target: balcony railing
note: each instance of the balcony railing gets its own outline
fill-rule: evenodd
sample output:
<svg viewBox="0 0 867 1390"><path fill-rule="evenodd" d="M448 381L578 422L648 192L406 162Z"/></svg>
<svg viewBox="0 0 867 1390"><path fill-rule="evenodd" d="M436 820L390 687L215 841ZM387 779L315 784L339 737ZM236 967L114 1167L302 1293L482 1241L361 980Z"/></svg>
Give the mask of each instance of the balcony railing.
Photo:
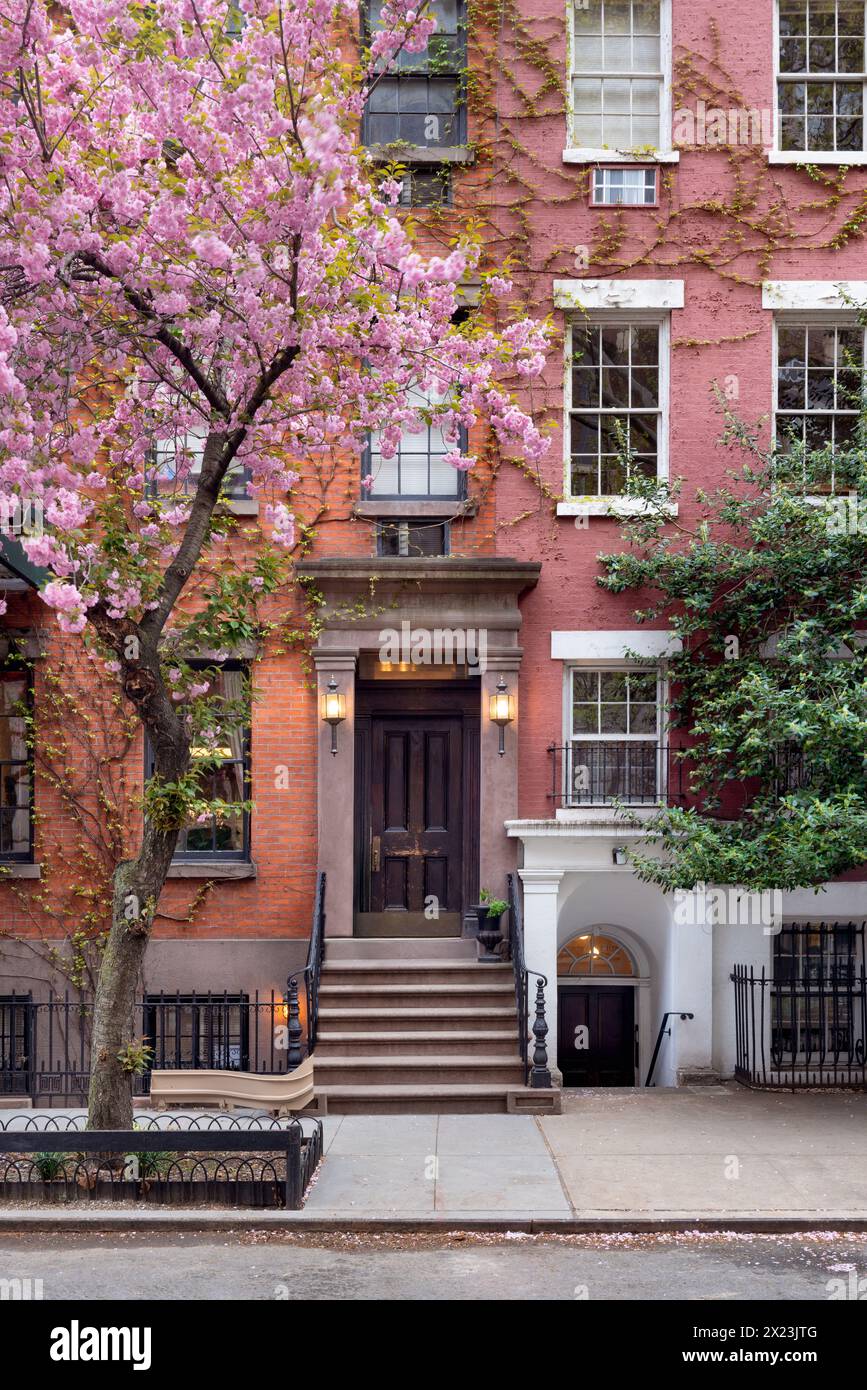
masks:
<svg viewBox="0 0 867 1390"><path fill-rule="evenodd" d="M576 740L564 746L549 745L548 750L552 768L551 799L563 807L606 806L618 801L628 805L655 805L686 800L687 781L684 763L679 751L644 740Z"/></svg>

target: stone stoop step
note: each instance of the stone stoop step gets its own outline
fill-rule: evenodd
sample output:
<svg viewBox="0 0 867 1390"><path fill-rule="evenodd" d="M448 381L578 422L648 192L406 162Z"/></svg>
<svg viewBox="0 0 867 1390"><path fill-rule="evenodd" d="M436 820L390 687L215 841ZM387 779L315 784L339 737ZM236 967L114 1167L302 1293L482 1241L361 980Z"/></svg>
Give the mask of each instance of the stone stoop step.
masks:
<svg viewBox="0 0 867 1390"><path fill-rule="evenodd" d="M513 970L510 962L480 963L475 941L462 939L375 939L335 938L327 940L320 986L319 1032L315 1054L316 1098L321 1113L503 1113L518 1109L552 1110L553 1094L525 1089L519 1046Z"/></svg>

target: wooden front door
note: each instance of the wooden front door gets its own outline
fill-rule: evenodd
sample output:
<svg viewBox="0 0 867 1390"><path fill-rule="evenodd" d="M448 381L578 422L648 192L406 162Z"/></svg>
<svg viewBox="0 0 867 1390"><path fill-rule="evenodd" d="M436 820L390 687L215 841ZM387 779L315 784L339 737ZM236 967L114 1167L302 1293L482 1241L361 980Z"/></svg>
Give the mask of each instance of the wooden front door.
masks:
<svg viewBox="0 0 867 1390"><path fill-rule="evenodd" d="M634 1010L634 991L632 987L578 986L560 986L558 993L558 1060L565 1086L634 1086L636 1049Z"/></svg>
<svg viewBox="0 0 867 1390"><path fill-rule="evenodd" d="M478 774L472 790L472 753L478 750L478 717L464 710L460 700L450 708L447 695L430 696L427 708L423 691L404 694L409 709L392 692L371 694L368 710L357 720L358 732L356 830L357 888L356 935L421 936L459 935L472 888L473 849L478 837Z"/></svg>

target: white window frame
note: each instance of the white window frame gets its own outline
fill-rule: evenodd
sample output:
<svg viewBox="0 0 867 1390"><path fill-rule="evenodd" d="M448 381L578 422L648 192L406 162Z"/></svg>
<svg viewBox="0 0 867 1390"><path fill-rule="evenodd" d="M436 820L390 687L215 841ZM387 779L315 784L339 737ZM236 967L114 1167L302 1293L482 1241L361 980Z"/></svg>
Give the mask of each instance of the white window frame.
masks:
<svg viewBox="0 0 867 1390"><path fill-rule="evenodd" d="M611 802L602 800L573 801L570 784L573 742L618 743L628 742L652 743L656 750L656 801L640 800L629 804L646 807L666 804L668 794L667 760L664 750L668 733L665 717L669 694L669 684L666 665L659 661L606 661L595 658L564 661L562 697L562 744L565 751L562 769L562 806L569 812L585 809L597 811ZM646 672L656 670L657 727L654 735L636 734L605 734L573 736L572 685L574 672L591 673L597 672L623 674Z"/></svg>
<svg viewBox="0 0 867 1390"><path fill-rule="evenodd" d="M814 326L825 328L850 327L861 327L864 335L865 369L867 369L867 330L859 323L857 313L844 309L803 309L799 310L776 311L773 316L771 397L772 403L772 441L775 448L778 441L777 425L779 410L778 394L779 378L779 327ZM818 494L808 499L826 505L830 497L838 495L833 490L829 493Z"/></svg>
<svg viewBox="0 0 867 1390"><path fill-rule="evenodd" d="M766 153L769 164L824 164L854 166L867 165L867 77L863 82L863 145L861 151L827 151L783 150L781 144L778 92L780 76L779 52L780 42L780 9L779 0L773 0L773 86L772 92L773 130L773 147ZM865 31L867 31L867 9L865 9ZM867 63L867 48L865 48L865 63Z"/></svg>
<svg viewBox="0 0 867 1390"><path fill-rule="evenodd" d="M573 317L567 322L565 337L564 378L563 455L564 503L558 505L558 515L607 515L612 512L626 514L646 510L643 500L629 498L627 494L571 495L571 437L573 329L588 323L653 323L659 327L659 423L657 439L657 481L666 481L669 476L670 358L670 314L666 311L647 309L617 310L598 309L581 318Z"/></svg>
<svg viewBox="0 0 867 1390"><path fill-rule="evenodd" d="M573 98L574 58L576 39L574 20L574 0L567 0L566 145L562 157L564 163L615 162L634 163L679 163L680 154L672 144L672 0L660 0L660 44L661 76L659 123L659 144L655 149L638 154L604 147L587 147L573 144ZM599 0L589 0L590 5ZM624 78L632 73L623 73Z"/></svg>

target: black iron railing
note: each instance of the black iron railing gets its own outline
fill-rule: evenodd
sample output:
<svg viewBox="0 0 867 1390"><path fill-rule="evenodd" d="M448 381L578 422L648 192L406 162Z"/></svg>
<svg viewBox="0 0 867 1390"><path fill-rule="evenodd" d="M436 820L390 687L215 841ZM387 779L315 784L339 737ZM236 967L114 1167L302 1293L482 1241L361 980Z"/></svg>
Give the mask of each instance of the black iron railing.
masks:
<svg viewBox="0 0 867 1390"><path fill-rule="evenodd" d="M134 1080L134 1093L149 1094L151 1070L174 1069L236 1070L270 1074L290 1073L300 1062L310 1047L299 1012L297 987L283 998L273 991L266 994L151 994L136 1006L134 1024L137 1035L145 1038L153 1053L148 1071ZM34 1001L29 994L0 996L0 1095L29 1097L35 1106L84 1104L90 1081L90 1050L93 998L68 992L62 996L51 993L45 1001Z"/></svg>
<svg viewBox="0 0 867 1390"><path fill-rule="evenodd" d="M258 1207L278 1206L298 1211L322 1153L322 1124L316 1119L307 1133L299 1119L269 1122L265 1127L254 1118L241 1125L198 1121L185 1116L183 1124L152 1123L154 1117L141 1116L133 1131L87 1131L81 1116L62 1127L33 1126L15 1117L14 1128L0 1123L0 1200L56 1201L145 1199L164 1203L219 1202ZM106 1162L106 1154L116 1153L120 1162Z"/></svg>
<svg viewBox="0 0 867 1390"><path fill-rule="evenodd" d="M778 940L773 971L738 964L731 975L735 999L736 1080L753 1087L867 1087L867 983L863 950L864 927L824 925L820 928L784 928L782 934L802 944L807 937L833 939L839 934L857 947L853 952L780 952Z"/></svg>
<svg viewBox="0 0 867 1390"><path fill-rule="evenodd" d="M289 977L287 996L291 1001L293 990L297 994L299 978L304 980L306 1000L307 1035L307 1051L312 1052L315 1046L318 1033L319 993L323 955L324 951L326 873L320 870L317 875L313 921L306 965L302 970L295 972Z"/></svg>
<svg viewBox="0 0 867 1390"><path fill-rule="evenodd" d="M511 874L507 875L509 911L509 950L513 966L520 1049L525 1083L535 1089L551 1088L551 1078L548 1062L546 1040L548 1029L545 1011L545 991L548 977L527 969L524 957L523 926L520 898L516 876ZM535 1014L532 1032L535 1039L532 1064L529 1055L529 978L531 974L537 981L534 1004Z"/></svg>
<svg viewBox="0 0 867 1390"><path fill-rule="evenodd" d="M606 805L619 801L629 805L652 805L685 800L688 789L682 751L640 740L616 740L594 741L577 739L564 746L549 745L547 751L551 760L552 774L550 799L566 807Z"/></svg>

